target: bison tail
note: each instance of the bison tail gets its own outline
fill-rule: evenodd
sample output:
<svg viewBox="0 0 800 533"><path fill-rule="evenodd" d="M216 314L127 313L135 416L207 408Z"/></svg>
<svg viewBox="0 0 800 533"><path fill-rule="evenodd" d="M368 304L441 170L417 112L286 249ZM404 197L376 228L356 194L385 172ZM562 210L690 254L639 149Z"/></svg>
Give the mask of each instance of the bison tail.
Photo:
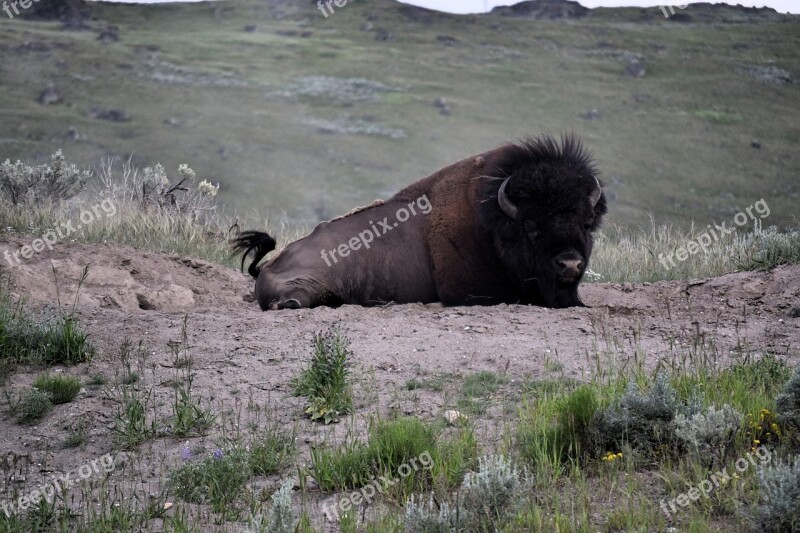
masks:
<svg viewBox="0 0 800 533"><path fill-rule="evenodd" d="M253 252L253 259L248 269L248 273L254 278L258 277L259 271L258 264L261 260L265 256L276 248L276 243L275 239L265 232L251 231L244 231L237 238L233 239L232 244L234 251L243 253L241 264L242 272L244 269L244 264L248 256Z"/></svg>

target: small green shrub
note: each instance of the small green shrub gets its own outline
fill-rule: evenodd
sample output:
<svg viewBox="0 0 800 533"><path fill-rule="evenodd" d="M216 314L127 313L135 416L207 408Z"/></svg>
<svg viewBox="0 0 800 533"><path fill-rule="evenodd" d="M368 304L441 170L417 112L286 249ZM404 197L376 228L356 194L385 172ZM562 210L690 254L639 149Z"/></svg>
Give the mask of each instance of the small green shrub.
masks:
<svg viewBox="0 0 800 533"><path fill-rule="evenodd" d="M776 409L779 423L786 439L796 447L800 447L800 365L794 373L776 399Z"/></svg>
<svg viewBox="0 0 800 533"><path fill-rule="evenodd" d="M278 473L281 469L285 467L296 452L295 440L293 432L286 431L276 426L269 428L251 442L249 447L250 451L249 461L253 474L266 476Z"/></svg>
<svg viewBox="0 0 800 533"><path fill-rule="evenodd" d="M501 454L479 458L479 469L477 473L468 473L465 477L460 489L461 507L470 520L477 523L477 527L469 528L475 531L490 531L497 530L523 498L527 496L533 486L533 482L524 468L520 471Z"/></svg>
<svg viewBox="0 0 800 533"><path fill-rule="evenodd" d="M0 289L0 358L11 365L24 364L48 365L63 364L70 366L91 360L95 350L88 339L88 335L79 328L75 317L71 314L56 316L36 316L25 309L21 302L12 303L5 289Z"/></svg>
<svg viewBox="0 0 800 533"><path fill-rule="evenodd" d="M256 515L251 518L248 526L245 530L245 533L295 533L298 520L295 518L292 506L292 494L293 482L287 479L276 492L271 497L272 505L267 519L261 514Z"/></svg>
<svg viewBox="0 0 800 533"><path fill-rule="evenodd" d="M117 443L127 448L131 448L148 439L155 437L158 433L158 419L156 415L156 407L152 387L139 389L128 386L118 386L113 388L109 388L105 391L108 398L114 402L115 408L113 415L114 425L114 432Z"/></svg>
<svg viewBox="0 0 800 533"><path fill-rule="evenodd" d="M314 352L311 363L293 381L295 395L307 397L308 403L305 412L312 420L320 420L326 424L337 421L341 415L352 412L353 404L349 381L351 352L346 337L337 326L324 333L315 334L313 341Z"/></svg>
<svg viewBox="0 0 800 533"><path fill-rule="evenodd" d="M714 406L710 406L706 411L687 416L681 413L677 414L674 421L675 427L675 434L685 447L693 453L698 461L706 467L721 466L728 462L730 453L734 450L736 437L742 427L743 415L727 404L718 409Z"/></svg>
<svg viewBox="0 0 800 533"><path fill-rule="evenodd" d="M752 233L747 234L743 241L743 247L748 251L747 260L741 262L740 267L745 270L766 270L782 264L795 264L800 262L800 231L788 231L784 233L779 232L777 227L771 226L764 230L758 224Z"/></svg>
<svg viewBox="0 0 800 533"><path fill-rule="evenodd" d="M674 438L672 423L677 412L683 406L665 373L658 373L648 392L640 392L635 382L631 381L627 390L619 401L605 410L595 419L592 430L600 447L606 449L620 449L625 443L643 451L651 451L664 444L670 443Z"/></svg>
<svg viewBox="0 0 800 533"><path fill-rule="evenodd" d="M34 166L25 164L18 160L12 164L7 158L0 166L0 200L8 202L14 206L23 205L37 205L60 202L72 198L82 191L92 174L87 171L81 171L73 164L65 164L63 153L59 150L52 155L50 164L43 164Z"/></svg>
<svg viewBox="0 0 800 533"><path fill-rule="evenodd" d="M200 398L194 397L193 386L194 374L190 365L178 370L184 374L176 383L174 389L173 415L171 424L173 434L180 437L198 435L203 435L214 423L216 416L211 408L204 408Z"/></svg>
<svg viewBox="0 0 800 533"><path fill-rule="evenodd" d="M427 499L413 495L406 506L405 515L405 532L410 533L448 533L464 530L465 517L459 513L459 509L452 509L447 501L442 502L439 506L434 499L434 494L430 493Z"/></svg>
<svg viewBox="0 0 800 533"><path fill-rule="evenodd" d="M480 457L478 472L467 473L453 502L444 501L437 507L432 493L427 500L420 498L419 502L412 496L406 507L405 520L406 531L410 533L431 532L431 533L461 531L471 532L498 531L509 520L516 509L532 489L533 482L525 469L519 470L502 455Z"/></svg>
<svg viewBox="0 0 800 533"><path fill-rule="evenodd" d="M594 388L590 386L581 386L570 393L564 398L558 400L555 404L553 421L548 420L544 421L539 417L533 420L524 420L517 428L516 442L522 456L532 464L556 464L571 460L577 460L594 448L592 426L599 404Z"/></svg>
<svg viewBox="0 0 800 533"><path fill-rule="evenodd" d="M79 379L72 376L68 376L45 374L40 374L37 378L33 385L34 388L41 390L49 394L52 402L55 405L67 403L73 401L81 389L81 383Z"/></svg>
<svg viewBox="0 0 800 533"><path fill-rule="evenodd" d="M759 509L759 521L760 531L767 533L791 533L800 530L800 456L788 461L779 460L759 470L759 484L764 500Z"/></svg>
<svg viewBox="0 0 800 533"><path fill-rule="evenodd" d="M17 418L20 423L31 424L38 422L43 417L51 410L53 405L49 396L46 392L35 389L31 389L23 394L14 409L17 415Z"/></svg>
<svg viewBox="0 0 800 533"><path fill-rule="evenodd" d="M85 384L90 387L101 387L107 384L109 380L107 376L101 372L98 372L91 375Z"/></svg>
<svg viewBox="0 0 800 533"><path fill-rule="evenodd" d="M427 453L435 460L433 456L437 449L436 434L432 427L415 418L402 418L395 420L378 422L372 425L367 443L355 442L336 448L312 448L312 473L323 491L351 489L361 487L381 476L396 477L399 467ZM404 481L413 483L415 478L423 479L424 471L417 470Z"/></svg>
<svg viewBox="0 0 800 533"><path fill-rule="evenodd" d="M88 439L88 431L85 420L80 417L69 429L67 435L62 443L62 447L67 449L80 447L86 443Z"/></svg>

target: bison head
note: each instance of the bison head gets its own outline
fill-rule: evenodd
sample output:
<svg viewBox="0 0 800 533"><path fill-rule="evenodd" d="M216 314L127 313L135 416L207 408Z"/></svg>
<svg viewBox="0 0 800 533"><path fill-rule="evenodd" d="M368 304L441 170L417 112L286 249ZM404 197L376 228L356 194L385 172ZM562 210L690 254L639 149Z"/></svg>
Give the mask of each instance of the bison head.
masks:
<svg viewBox="0 0 800 533"><path fill-rule="evenodd" d="M495 181L489 192L496 191L494 204L493 244L508 275L523 300L550 307L565 307L583 305L578 295L577 288L587 268L593 246L592 232L597 230L607 209L605 196L589 156L575 137L565 136L560 144L551 137L544 137L518 145L514 160L505 167L507 175Z"/></svg>

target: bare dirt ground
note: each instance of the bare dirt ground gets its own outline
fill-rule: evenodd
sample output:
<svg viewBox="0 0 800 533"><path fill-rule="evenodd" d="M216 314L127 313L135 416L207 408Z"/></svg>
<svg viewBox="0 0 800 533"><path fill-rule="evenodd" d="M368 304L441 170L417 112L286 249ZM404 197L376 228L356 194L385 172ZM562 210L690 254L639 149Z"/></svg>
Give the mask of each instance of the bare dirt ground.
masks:
<svg viewBox="0 0 800 533"><path fill-rule="evenodd" d="M366 427L367 416L392 409L431 420L454 406L453 392L464 375L483 370L496 372L506 379L499 405L489 409L475 427L483 449L489 451L502 439L503 429L514 420L502 404L518 402L522 385L533 380L564 378L587 379L594 373L640 364L651 370L659 364L707 357L722 365L770 352L797 364L800 341L800 319L796 310L800 303L800 266L779 267L769 272L734 273L712 279L636 284L583 284L580 295L589 307L558 310L520 306L444 308L438 305L404 305L375 308L347 307L263 312L246 298L254 287L251 279L239 272L194 259L121 247L117 245L59 245L13 267L3 266L13 295L26 298L33 307L72 306L83 266L89 265L89 274L78 295L77 310L81 327L89 333L99 352L93 363L65 370L85 378L99 371L111 377L120 370L119 349L125 337L148 348L140 386L153 386L160 410L168 414L174 393L169 382L175 374L172 344L181 340L184 315L195 372L194 392L216 409L228 431L242 423L242 404L271 404L278 421L297 425L301 462L307 457L309 444L342 436L346 423L326 428L302 418L303 399L291 397L290 379L309 360L312 335L338 322L350 339L355 358L357 426ZM113 449L113 403L99 390L84 389L75 402L58 406L37 426L22 426L0 412L0 451L8 460L23 461L31 479L75 468ZM140 490L154 492L166 468L179 462L183 439L158 438L129 453L152 466L141 471ZM82 449L66 450L58 446L67 427L80 417L87 422L89 441ZM441 392L404 389L408 379L438 376L451 385ZM220 430L192 440L192 446L209 449L223 436ZM20 370L11 381L11 388L29 385L38 372ZM0 251L16 249L22 240L4 239Z"/></svg>

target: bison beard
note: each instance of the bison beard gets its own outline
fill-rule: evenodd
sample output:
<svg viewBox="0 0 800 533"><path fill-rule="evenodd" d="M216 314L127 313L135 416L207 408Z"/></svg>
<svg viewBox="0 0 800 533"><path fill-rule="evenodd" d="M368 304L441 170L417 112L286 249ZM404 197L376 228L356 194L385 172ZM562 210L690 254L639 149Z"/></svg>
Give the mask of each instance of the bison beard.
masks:
<svg viewBox="0 0 800 533"><path fill-rule="evenodd" d="M548 135L508 145L460 161L406 187L390 199L318 225L308 236L291 243L260 268L257 263L275 248L275 240L264 232L246 232L234 241L235 249L243 252L242 265L252 252L253 256L248 272L256 279L256 296L262 310L348 304L373 305L382 303L441 302L446 305L483 305L514 303L559 307L582 305L577 288L588 266L593 244L592 233L597 230L607 209L606 199L590 158L576 137L567 134L559 142ZM411 218L373 242L371 248L355 251L329 268L320 258L320 250L330 250L350 240L378 220L393 219L397 211L425 195L433 206L428 215Z"/></svg>

